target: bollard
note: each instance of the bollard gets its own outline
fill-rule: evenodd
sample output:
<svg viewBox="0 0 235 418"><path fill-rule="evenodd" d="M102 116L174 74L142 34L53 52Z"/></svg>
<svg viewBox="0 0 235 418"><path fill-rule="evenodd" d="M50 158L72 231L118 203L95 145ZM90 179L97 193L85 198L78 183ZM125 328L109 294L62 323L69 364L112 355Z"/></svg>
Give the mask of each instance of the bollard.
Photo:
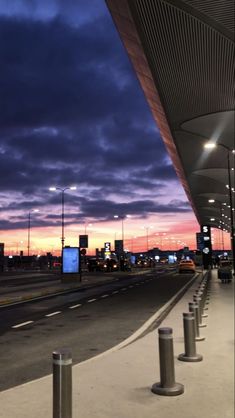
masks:
<svg viewBox="0 0 235 418"><path fill-rule="evenodd" d="M188 312L190 313L183 313L183 319L184 335L185 353L180 354L178 357L179 360L189 362L195 362L202 361L203 358L202 355L196 353L195 331L195 320L193 312Z"/></svg>
<svg viewBox="0 0 235 418"><path fill-rule="evenodd" d="M53 352L53 418L72 418L72 359L71 352L68 348L63 348Z"/></svg>
<svg viewBox="0 0 235 418"><path fill-rule="evenodd" d="M189 311L193 313L194 314L195 322L194 320L195 332L195 336L196 334L195 340L197 341L201 341L205 340L205 338L204 336L200 336L199 321L199 307L197 303L195 302L191 303L190 301L189 306Z"/></svg>
<svg viewBox="0 0 235 418"><path fill-rule="evenodd" d="M159 395L170 396L174 396L182 394L184 391L184 385L175 382L174 360L173 345L173 334L172 328L165 327L167 328L158 328L159 340L159 348L160 370L160 382L153 384L152 388L152 392Z"/></svg>
<svg viewBox="0 0 235 418"><path fill-rule="evenodd" d="M196 290L196 295L202 299L201 302L201 317L203 318L208 317L208 314L204 313L205 308L206 296L206 292L205 288L200 286L199 290Z"/></svg>
<svg viewBox="0 0 235 418"><path fill-rule="evenodd" d="M203 323L202 322L202 301L201 297L195 296L193 296L193 302L194 300L197 304L198 302L199 312L199 321L198 323L200 328L206 327L207 325Z"/></svg>

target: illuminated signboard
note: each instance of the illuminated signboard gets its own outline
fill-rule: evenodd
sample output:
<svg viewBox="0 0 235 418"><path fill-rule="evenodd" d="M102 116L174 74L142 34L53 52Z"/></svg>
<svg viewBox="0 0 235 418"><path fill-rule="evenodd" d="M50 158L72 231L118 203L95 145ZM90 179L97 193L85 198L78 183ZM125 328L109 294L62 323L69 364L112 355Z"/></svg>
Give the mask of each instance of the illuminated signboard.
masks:
<svg viewBox="0 0 235 418"><path fill-rule="evenodd" d="M78 247L66 247L63 249L63 253L62 272L65 273L79 273L80 269L80 252Z"/></svg>
<svg viewBox="0 0 235 418"><path fill-rule="evenodd" d="M201 228L201 233L203 240L202 252L203 260L203 264L206 269L211 265L212 251L211 233L211 229L210 226L206 225L202 225Z"/></svg>
<svg viewBox="0 0 235 418"><path fill-rule="evenodd" d="M104 246L104 250L105 258L109 258L111 254L111 243L109 242L105 242Z"/></svg>

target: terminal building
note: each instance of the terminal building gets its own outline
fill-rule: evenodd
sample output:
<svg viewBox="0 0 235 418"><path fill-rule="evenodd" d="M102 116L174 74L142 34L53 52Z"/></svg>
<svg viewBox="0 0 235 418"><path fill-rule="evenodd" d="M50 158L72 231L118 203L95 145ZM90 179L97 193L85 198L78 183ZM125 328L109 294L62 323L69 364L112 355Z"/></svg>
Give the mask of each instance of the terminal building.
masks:
<svg viewBox="0 0 235 418"><path fill-rule="evenodd" d="M234 259L235 246L234 227L234 124L234 10L234 1L184 0L105 0L109 9L122 41L127 51L169 154L200 225L202 235L207 228L203 251L205 266L210 262L212 248L210 234L210 228L218 228L230 233L232 254Z"/></svg>

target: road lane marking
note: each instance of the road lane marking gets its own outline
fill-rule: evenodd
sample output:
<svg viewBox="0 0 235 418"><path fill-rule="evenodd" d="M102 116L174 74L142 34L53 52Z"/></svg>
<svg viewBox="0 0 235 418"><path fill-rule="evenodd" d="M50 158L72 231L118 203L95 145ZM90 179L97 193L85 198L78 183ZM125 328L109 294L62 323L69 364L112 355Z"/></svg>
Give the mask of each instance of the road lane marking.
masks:
<svg viewBox="0 0 235 418"><path fill-rule="evenodd" d="M101 298L105 298L109 296L108 294L104 294L106 295L102 295Z"/></svg>
<svg viewBox="0 0 235 418"><path fill-rule="evenodd" d="M91 299L87 301L87 303L91 303L97 300L96 298L92 299Z"/></svg>
<svg viewBox="0 0 235 418"><path fill-rule="evenodd" d="M127 288L123 288L120 290L125 291L127 290Z"/></svg>
<svg viewBox="0 0 235 418"><path fill-rule="evenodd" d="M17 328L30 324L34 322L35 321L28 321L12 326L12 328Z"/></svg>
<svg viewBox="0 0 235 418"><path fill-rule="evenodd" d="M44 315L47 317L49 317L60 314L61 312L62 311L58 311L48 314Z"/></svg>
<svg viewBox="0 0 235 418"><path fill-rule="evenodd" d="M134 286L133 285L129 285L129 288L133 288Z"/></svg>
<svg viewBox="0 0 235 418"><path fill-rule="evenodd" d="M70 306L69 309L74 309L83 305L79 304L78 304L76 305Z"/></svg>
<svg viewBox="0 0 235 418"><path fill-rule="evenodd" d="M113 291L112 294L116 294L120 292L118 291Z"/></svg>

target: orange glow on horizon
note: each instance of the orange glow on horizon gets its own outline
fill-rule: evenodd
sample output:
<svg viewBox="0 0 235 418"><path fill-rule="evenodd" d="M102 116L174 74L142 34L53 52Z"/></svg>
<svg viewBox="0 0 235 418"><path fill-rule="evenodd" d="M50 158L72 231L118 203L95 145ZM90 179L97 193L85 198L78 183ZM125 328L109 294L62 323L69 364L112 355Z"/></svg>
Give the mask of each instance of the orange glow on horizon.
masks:
<svg viewBox="0 0 235 418"><path fill-rule="evenodd" d="M180 220L180 218L186 218L185 214L178 214L176 219L171 216L162 218L159 216L156 223L156 216L149 218L148 222L139 220L129 219L124 221L124 238L125 248L131 252L144 252L148 249L157 248L161 250L166 250L175 251L187 246L192 250L196 250L196 232L200 232L200 227L191 213L187 214L188 219ZM61 251L61 227L36 228L32 226L30 236L30 254L38 254L42 255L50 252L56 256L60 255ZM94 256L96 248L103 248L105 242L110 242L113 251L115 239L122 239L122 231L120 219L119 221L102 222L92 223L92 227L87 228L87 233L89 237L89 248L86 254ZM2 232L0 241L5 243L5 255L18 255L22 250L25 256L27 253L27 228L20 230L11 230ZM84 225L70 225L65 227L65 245L75 246L79 246L79 235L84 235ZM230 239L229 234L224 232L222 238L222 231L216 229L212 229L213 241L213 249L222 249L222 243L224 240L224 249L230 249ZM147 231L143 229L143 224L148 225L152 224L152 228Z"/></svg>

